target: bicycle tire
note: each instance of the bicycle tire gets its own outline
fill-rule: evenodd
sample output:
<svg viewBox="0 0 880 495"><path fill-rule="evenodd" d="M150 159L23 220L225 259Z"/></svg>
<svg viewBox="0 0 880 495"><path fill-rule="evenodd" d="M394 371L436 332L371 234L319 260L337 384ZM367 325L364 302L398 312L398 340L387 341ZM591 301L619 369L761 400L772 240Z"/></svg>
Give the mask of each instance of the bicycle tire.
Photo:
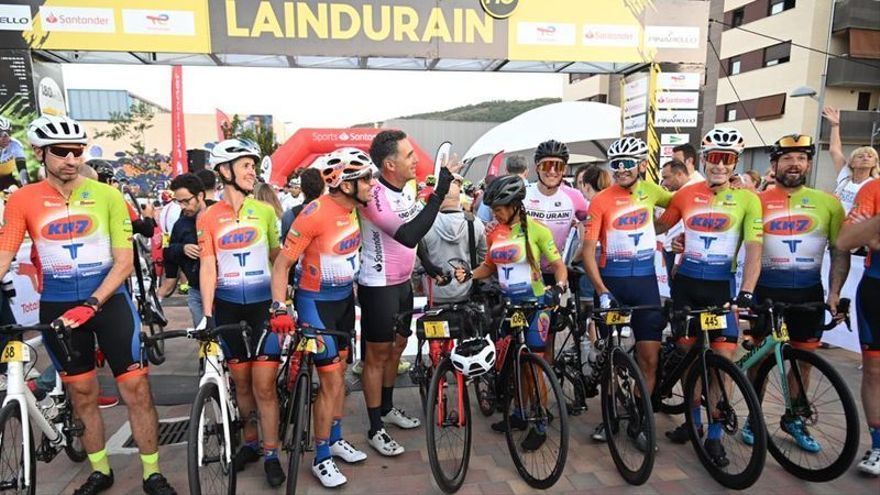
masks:
<svg viewBox="0 0 880 495"><path fill-rule="evenodd" d="M418 386L423 415L426 414L428 407L428 390L433 377L434 368L430 365L422 363L423 369L423 376L421 381Z"/></svg>
<svg viewBox="0 0 880 495"><path fill-rule="evenodd" d="M28 454L31 460L30 464L29 475L31 482L29 487L24 487L24 464L25 454L23 446L24 442L24 430L18 400L10 400L0 411L0 450L0 481L5 485L14 480L14 486L20 489L11 493L34 495L36 487L36 466L35 447L32 433L29 428L26 433L31 442ZM18 431L23 435L17 439L17 435L7 435L7 425L14 421L18 423L11 432ZM7 451L18 454L18 461L7 460ZM6 468L18 468L17 472L5 473Z"/></svg>
<svg viewBox="0 0 880 495"><path fill-rule="evenodd" d="M734 363L719 355L707 351L705 361L708 368L706 375L720 377L720 373L727 375L738 392L741 399L735 402L743 402L747 410L747 418L754 436L754 444L748 449L750 453L747 461L740 472L731 473L724 470L725 466L719 466L712 460L698 432L693 419L693 411L690 407L685 410L686 423L691 441L700 461L712 477L722 485L730 489L741 490L748 488L758 480L765 464L767 447L767 439L766 428L757 395L747 377ZM724 418L725 431L722 436L722 440L733 439L733 443L728 443L730 447L742 445L738 437L745 420L739 420L738 415L728 413L734 410L735 406L725 403L727 414ZM702 361L697 359L686 378L685 385L685 404L695 404L694 391L697 382L703 374ZM705 393L705 384L701 384L701 409L708 407Z"/></svg>
<svg viewBox="0 0 880 495"><path fill-rule="evenodd" d="M609 449L618 472L630 485L642 485L649 479L654 465L656 438L653 410L644 377L633 358L620 348L613 350L608 367L603 374L602 387L602 413ZM641 460L635 459L633 463L624 458L629 450L625 444L618 442L616 432L623 431L625 436L631 436L637 445L639 435L644 434L645 443L641 448L633 444L636 451L641 452ZM625 414L636 421L629 420L621 431L621 417L617 412L618 399L611 396L624 398ZM632 380L637 390L622 390L612 383L621 383L615 376L627 381Z"/></svg>
<svg viewBox="0 0 880 495"><path fill-rule="evenodd" d="M152 365L159 366L165 363L164 344L164 340L160 339L155 341L150 345L146 346L146 356L148 360ZM163 332L162 327L151 323L141 325L147 327L149 336L152 337ZM158 327L158 332L153 328Z"/></svg>
<svg viewBox="0 0 880 495"><path fill-rule="evenodd" d="M557 360L552 367L560 387L561 392L566 404L566 409L569 416L578 416L587 411L588 407L586 400L584 381L580 373L567 364Z"/></svg>
<svg viewBox="0 0 880 495"><path fill-rule="evenodd" d="M511 424L511 406L515 404L514 397L517 393L516 387L520 386L516 381L516 373L511 372L510 381L514 392L505 395L504 419L507 427L506 438L511 457L517 470L524 481L533 488L545 489L554 485L562 475L566 462L568 446L568 419L564 401L559 386L549 365L541 358L529 352L525 352L520 357L523 369L532 370L534 383L538 381L537 373L543 375L542 382L548 386L556 406L550 406L551 411L547 412L542 411L537 413L544 418L548 426L555 421L559 423L560 436L557 451L556 461L546 476L531 473L526 466L527 460L518 451L518 439L514 439L514 433ZM540 403L540 396L535 402ZM547 399L551 398L549 393Z"/></svg>
<svg viewBox="0 0 880 495"><path fill-rule="evenodd" d="M233 462L225 462L225 438L221 422L217 422L218 419L229 423L231 439L235 435L230 418L218 418L222 411L217 384L208 382L201 386L194 401L190 418L187 443L187 463L189 487L191 495L235 494L237 477ZM209 457L208 450L204 444L210 437L216 441L216 460L211 464L216 464L219 468L218 486L213 484L203 489L202 475L211 471L207 466L199 466L198 453L200 446L204 457ZM208 415L213 415L215 422L209 425L204 419ZM230 452L234 455L233 445L230 445Z"/></svg>
<svg viewBox="0 0 880 495"><path fill-rule="evenodd" d="M292 423L292 434L287 442L288 460L288 471L286 483L286 491L288 495L296 493L299 466L305 450L304 445L307 440L305 437L306 423L308 421L311 393L307 375L302 374L297 379L293 394Z"/></svg>
<svg viewBox="0 0 880 495"><path fill-rule="evenodd" d="M87 453L81 442L81 435L73 435L68 432L64 433L66 441L64 449L66 455L72 462L79 463L84 462L87 458ZM80 422L74 411L69 398L64 398L67 402L66 407L67 408L65 413L66 417L62 423L69 428Z"/></svg>
<svg viewBox="0 0 880 495"><path fill-rule="evenodd" d="M461 428L461 426L453 424L445 424L449 419L449 409L440 409L438 398L441 392L449 389L443 382L458 378L450 359L444 358L433 375L428 392L428 409L431 413L425 415L428 456L432 474L440 489L447 493L454 493L460 488L466 478L469 462L472 438L472 425L468 391L466 385L460 388L456 384L454 396L462 399L461 408L457 410L456 418L463 418L464 433L462 449L460 460L457 465L453 464L451 476L447 476L438 450L437 433L435 429L443 430ZM444 422L443 426L437 423ZM465 383L463 378L461 384Z"/></svg>
<svg viewBox="0 0 880 495"><path fill-rule="evenodd" d="M822 383L821 379L817 380L816 372L824 376L837 394L837 399L828 396L826 390L814 396L829 404L839 403L843 411L843 422L846 432L841 436L839 430L832 433L823 433L823 429L811 423L810 428L821 433L820 444L826 444L837 441L843 436L843 446L838 457L828 465L817 469L806 467L792 459L793 452L804 452L797 448L786 451L786 447L781 441L783 437L775 435L781 428L771 432L768 426L768 451L786 471L806 481L823 482L835 479L848 470L858 453L859 446L860 424L858 410L852 395L844 380L830 363L815 353L786 346L783 349L783 360L792 364L786 368L791 370L796 362L803 362L812 366L811 384ZM768 396L765 386L771 376L779 376L776 359L770 358L762 364L755 378L755 389L765 393L759 393L765 417L765 424L768 420L768 404L764 402ZM829 416L818 412L810 400L811 417ZM806 460L813 458L819 461L822 456L808 454L802 458ZM840 418L832 418L831 424L835 426L840 423ZM791 437L782 432L786 439Z"/></svg>
<svg viewBox="0 0 880 495"><path fill-rule="evenodd" d="M478 408L483 416L488 417L492 416L496 411L497 407L496 402L496 396L494 390L494 383L495 375L493 371L472 379L474 393Z"/></svg>

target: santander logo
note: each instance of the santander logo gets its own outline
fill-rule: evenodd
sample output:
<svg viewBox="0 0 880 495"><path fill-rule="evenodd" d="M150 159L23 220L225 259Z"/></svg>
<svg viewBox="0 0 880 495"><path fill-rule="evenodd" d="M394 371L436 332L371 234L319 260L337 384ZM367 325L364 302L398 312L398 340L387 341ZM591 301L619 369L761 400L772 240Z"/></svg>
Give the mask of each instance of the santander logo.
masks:
<svg viewBox="0 0 880 495"><path fill-rule="evenodd" d="M50 24L54 24L58 22L58 18L52 13L48 13L50 14L44 18L45 21Z"/></svg>

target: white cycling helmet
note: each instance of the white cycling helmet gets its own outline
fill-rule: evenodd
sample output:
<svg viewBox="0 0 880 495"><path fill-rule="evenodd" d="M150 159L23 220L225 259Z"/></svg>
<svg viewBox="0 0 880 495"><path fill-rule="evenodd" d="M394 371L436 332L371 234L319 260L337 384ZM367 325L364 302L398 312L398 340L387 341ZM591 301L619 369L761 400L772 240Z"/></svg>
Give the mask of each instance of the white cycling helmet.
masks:
<svg viewBox="0 0 880 495"><path fill-rule="evenodd" d="M354 148L341 148L315 161L314 167L318 169L321 173L322 178L327 186L331 188L337 188L343 182L373 175L377 169L367 154L361 150Z"/></svg>
<svg viewBox="0 0 880 495"><path fill-rule="evenodd" d="M453 349L450 358L454 367L466 377L474 377L479 376L491 370L495 364L496 358L496 353L494 344L488 336L484 338L475 338L462 341Z"/></svg>
<svg viewBox="0 0 880 495"><path fill-rule="evenodd" d="M31 122L28 127L27 134L28 139L31 145L39 147L58 144L79 144L86 145L88 141L85 127L75 120L65 116L43 115Z"/></svg>
<svg viewBox="0 0 880 495"><path fill-rule="evenodd" d="M643 159L647 156L648 150L647 144L641 139L635 137L627 136L614 141L608 149L607 153L608 159L623 158L630 158Z"/></svg>
<svg viewBox="0 0 880 495"><path fill-rule="evenodd" d="M209 165L214 168L221 164L233 162L239 158L248 156L253 158L259 165L261 154L259 147L253 141L238 139L229 139L217 143L211 150L209 158Z"/></svg>
<svg viewBox="0 0 880 495"><path fill-rule="evenodd" d="M12 128L12 124L11 123L7 118L0 116L0 132L5 132L10 133Z"/></svg>
<svg viewBox="0 0 880 495"><path fill-rule="evenodd" d="M744 139L741 133L736 129L732 128L716 127L709 131L704 137L701 146L701 152L718 151L732 151L738 154L742 153L744 149Z"/></svg>

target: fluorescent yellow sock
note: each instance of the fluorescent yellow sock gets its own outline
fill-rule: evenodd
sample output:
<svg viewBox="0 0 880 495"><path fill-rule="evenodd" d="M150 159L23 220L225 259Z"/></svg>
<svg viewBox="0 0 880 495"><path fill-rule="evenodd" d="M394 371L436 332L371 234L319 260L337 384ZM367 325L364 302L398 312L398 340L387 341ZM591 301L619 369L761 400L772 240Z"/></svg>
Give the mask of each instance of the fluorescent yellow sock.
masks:
<svg viewBox="0 0 880 495"><path fill-rule="evenodd" d="M109 476L111 471L107 454L106 449L101 449L100 451L93 453L88 454L88 457L93 470L93 471L97 471Z"/></svg>
<svg viewBox="0 0 880 495"><path fill-rule="evenodd" d="M141 454L140 457L142 462L143 468L143 479L145 480L149 478L152 474L160 473L158 461L159 457L158 451L152 454Z"/></svg>

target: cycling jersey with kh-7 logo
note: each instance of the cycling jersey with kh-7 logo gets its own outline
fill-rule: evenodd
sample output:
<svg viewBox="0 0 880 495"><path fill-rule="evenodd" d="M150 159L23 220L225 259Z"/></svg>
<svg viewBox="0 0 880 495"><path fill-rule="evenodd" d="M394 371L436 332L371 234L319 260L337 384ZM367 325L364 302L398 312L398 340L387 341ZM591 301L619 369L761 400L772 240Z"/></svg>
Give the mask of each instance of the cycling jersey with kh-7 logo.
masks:
<svg viewBox="0 0 880 495"><path fill-rule="evenodd" d="M534 299L544 295L544 284L540 273L529 264L526 248L525 236L522 230L520 221L511 226L492 222L487 227L487 240L488 248L485 261L488 266L497 269L499 284L506 296L516 299ZM538 221L528 217L527 223L528 237L531 250L536 262L543 258L552 263L561 258L549 229Z"/></svg>
<svg viewBox="0 0 880 495"><path fill-rule="evenodd" d="M121 193L112 187L86 178L66 199L46 181L25 186L11 195L6 204L4 225L0 231L0 251L17 252L26 231L33 240L42 273L43 287L40 300L50 302L68 302L85 300L93 294L113 265L112 249L131 249L131 222ZM124 292L121 286L117 292Z"/></svg>
<svg viewBox="0 0 880 495"><path fill-rule="evenodd" d="M599 262L601 276L617 277L655 275L654 260L657 247L653 218L654 206L666 207L672 195L656 184L641 180L631 191L616 184L598 193L591 201L586 222L585 239L599 241L600 256Z"/></svg>
<svg viewBox="0 0 880 495"><path fill-rule="evenodd" d="M302 256L302 260L297 265L298 288L314 292L329 288L351 286L359 267L359 250L361 243L361 235L356 214L353 209L345 208L330 197L325 195L309 203L296 218L285 240L283 251L288 257L295 260Z"/></svg>
<svg viewBox="0 0 880 495"><path fill-rule="evenodd" d="M880 179L872 179L860 189L856 197L853 207L846 220L847 224L857 223L857 217L865 217L870 218L876 215L880 214ZM866 269L863 275L874 279L880 278L880 251L871 249L865 260L865 265Z"/></svg>
<svg viewBox="0 0 880 495"><path fill-rule="evenodd" d="M826 247L835 241L844 218L844 210L840 202L831 195L821 191L804 187L791 195L775 187L760 194L763 211L763 233L762 268L758 284L763 287L780 288L803 288L816 286L821 283L821 267Z"/></svg>
<svg viewBox="0 0 880 495"><path fill-rule="evenodd" d="M271 300L271 263L269 258L270 250L280 246L276 215L273 207L249 197L244 200L237 216L231 205L224 201L215 203L198 216L197 223L198 238L202 258L210 256L216 257L217 271L216 297L230 303L247 304Z"/></svg>
<svg viewBox="0 0 880 495"><path fill-rule="evenodd" d="M761 202L756 194L747 190L725 188L714 192L705 181L684 188L676 192L659 222L670 227L682 219L685 236L685 249L678 273L695 279L716 280L727 280L734 276L738 251L742 242L762 242L763 227Z"/></svg>

